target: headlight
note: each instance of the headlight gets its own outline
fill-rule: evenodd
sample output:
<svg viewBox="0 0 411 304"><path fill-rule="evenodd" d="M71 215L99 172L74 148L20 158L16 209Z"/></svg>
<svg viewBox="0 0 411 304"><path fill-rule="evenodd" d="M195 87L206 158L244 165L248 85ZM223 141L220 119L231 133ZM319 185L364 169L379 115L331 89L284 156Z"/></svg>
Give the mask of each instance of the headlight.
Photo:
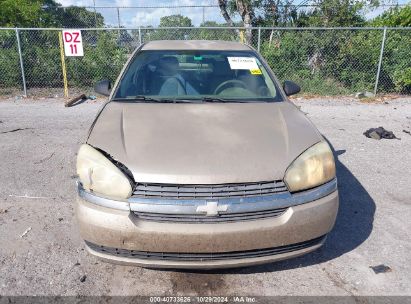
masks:
<svg viewBox="0 0 411 304"><path fill-rule="evenodd" d="M120 199L125 199L131 196L132 188L129 180L119 168L118 168L100 152L87 144L83 144L79 150L77 158L77 173L84 189L93 192L98 193L111 198Z"/></svg>
<svg viewBox="0 0 411 304"><path fill-rule="evenodd" d="M293 192L308 189L325 183L331 180L335 177L336 173L334 158L331 150L329 146L326 142L320 142L305 151L296 159L293 162L288 168L285 175L285 181L290 191Z"/></svg>

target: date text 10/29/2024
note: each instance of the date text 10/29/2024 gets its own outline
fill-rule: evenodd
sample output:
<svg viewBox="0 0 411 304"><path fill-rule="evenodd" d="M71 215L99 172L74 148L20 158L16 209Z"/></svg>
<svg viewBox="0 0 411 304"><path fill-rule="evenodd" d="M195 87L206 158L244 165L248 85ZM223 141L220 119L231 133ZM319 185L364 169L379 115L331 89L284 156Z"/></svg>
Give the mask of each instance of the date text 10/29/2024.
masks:
<svg viewBox="0 0 411 304"><path fill-rule="evenodd" d="M154 296L149 299L150 303L257 303L256 299L255 297L241 296L232 296L228 297L224 296L175 296L177 297L171 296Z"/></svg>

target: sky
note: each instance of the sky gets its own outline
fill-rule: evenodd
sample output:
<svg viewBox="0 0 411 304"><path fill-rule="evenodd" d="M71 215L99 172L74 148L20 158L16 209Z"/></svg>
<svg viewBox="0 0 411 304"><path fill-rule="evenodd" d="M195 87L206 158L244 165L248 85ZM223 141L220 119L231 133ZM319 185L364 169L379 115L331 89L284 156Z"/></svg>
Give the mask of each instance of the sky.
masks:
<svg viewBox="0 0 411 304"><path fill-rule="evenodd" d="M94 0L96 6L114 6L119 7L142 6L157 6L155 7L168 6L161 8L119 8L121 26L126 27L151 26L158 26L161 17L176 14L180 14L189 17L192 21L193 25L197 26L201 24L204 18L207 21L215 21L219 23L225 23L221 15L218 7L202 8L197 8L193 7L187 8L182 8L178 6L207 5L217 5L217 0L128 0ZM118 17L117 10L113 8L97 8L96 10L104 16L106 24L118 26ZM93 0L56 0L64 6L76 5L77 6L93 6ZM380 14L386 9L382 7L365 13L366 18L371 19ZM406 4L410 0L391 0L391 2L402 4ZM297 4L303 0L295 0L294 3ZM238 22L239 16L232 18ZM389 0L384 0L387 4Z"/></svg>
<svg viewBox="0 0 411 304"><path fill-rule="evenodd" d="M158 26L161 17L176 14L180 14L189 17L194 25L197 26L201 24L203 20L203 14L206 21L215 21L219 23L225 22L221 15L218 7L202 8L191 7L187 8L182 8L178 6L209 5L216 5L218 1L208 0L161 0L157 1L143 0L136 1L130 0L95 0L97 6L117 6L121 7L138 6L157 6L155 7L169 6L165 8L157 8L153 9L149 8L119 8L120 18L120 24L125 27L146 26ZM105 18L106 23L114 25L118 24L117 10L113 8L96 8L97 12L101 13ZM56 0L64 6L74 5L83 6L93 6L93 0Z"/></svg>

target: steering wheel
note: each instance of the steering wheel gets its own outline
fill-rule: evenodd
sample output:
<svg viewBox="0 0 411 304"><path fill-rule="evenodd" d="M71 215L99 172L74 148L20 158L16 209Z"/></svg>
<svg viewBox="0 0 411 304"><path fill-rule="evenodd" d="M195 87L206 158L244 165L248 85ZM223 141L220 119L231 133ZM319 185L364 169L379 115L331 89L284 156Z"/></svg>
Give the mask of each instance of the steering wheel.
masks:
<svg viewBox="0 0 411 304"><path fill-rule="evenodd" d="M219 94L225 89L232 86L235 87L241 87L245 89L246 89L246 85L243 81L237 80L228 80L226 81L225 81L219 85L217 87L214 92L214 95L218 95Z"/></svg>

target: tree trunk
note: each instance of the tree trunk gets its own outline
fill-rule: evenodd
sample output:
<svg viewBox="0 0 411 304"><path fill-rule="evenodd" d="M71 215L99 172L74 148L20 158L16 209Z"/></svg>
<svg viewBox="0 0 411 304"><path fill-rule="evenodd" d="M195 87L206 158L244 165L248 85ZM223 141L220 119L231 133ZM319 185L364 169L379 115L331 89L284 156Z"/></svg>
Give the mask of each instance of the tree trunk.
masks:
<svg viewBox="0 0 411 304"><path fill-rule="evenodd" d="M219 8L220 6L220 11L228 26L233 27L235 26L234 23L229 15L227 11L227 0L218 0ZM239 31L238 30L234 30L233 33L235 38L236 36L238 40L239 35Z"/></svg>
<svg viewBox="0 0 411 304"><path fill-rule="evenodd" d="M246 0L236 0L236 5L239 13L243 21L245 29L246 29L246 43L250 45L252 44L252 28L251 30L253 19L254 21L254 15L253 10L250 3Z"/></svg>
<svg viewBox="0 0 411 304"><path fill-rule="evenodd" d="M233 27L234 25L234 24L232 20L227 11L227 0L218 0L218 4L220 8L220 11L228 26Z"/></svg>

